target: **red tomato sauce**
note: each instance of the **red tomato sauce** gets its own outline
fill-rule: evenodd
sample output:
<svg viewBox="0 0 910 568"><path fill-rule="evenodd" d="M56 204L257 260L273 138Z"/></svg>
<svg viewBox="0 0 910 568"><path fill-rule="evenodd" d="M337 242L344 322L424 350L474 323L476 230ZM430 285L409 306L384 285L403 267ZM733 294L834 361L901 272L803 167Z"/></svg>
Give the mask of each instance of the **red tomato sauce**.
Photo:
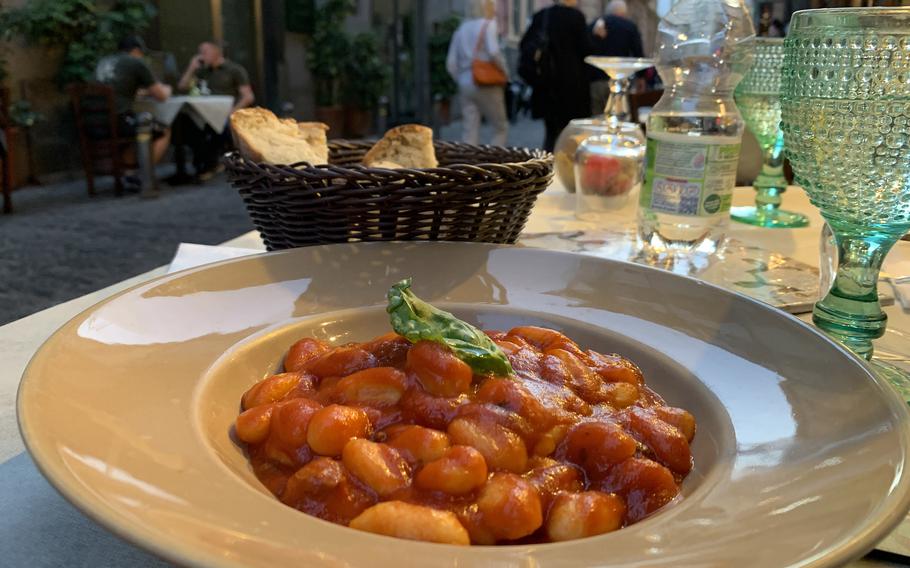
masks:
<svg viewBox="0 0 910 568"><path fill-rule="evenodd" d="M246 444L255 476L283 503L325 520L391 536L457 544L507 544L566 540L610 532L645 518L677 497L680 484L692 467L690 447L696 428L694 417L683 409L668 407L646 384L639 368L623 356L586 351L560 332L526 325L506 332L487 332L508 357L515 373L514 377L478 376L446 347L429 341L412 344L392 332L368 342L333 347L309 337L292 344L284 361L285 372L259 381L244 394L235 434Z"/></svg>

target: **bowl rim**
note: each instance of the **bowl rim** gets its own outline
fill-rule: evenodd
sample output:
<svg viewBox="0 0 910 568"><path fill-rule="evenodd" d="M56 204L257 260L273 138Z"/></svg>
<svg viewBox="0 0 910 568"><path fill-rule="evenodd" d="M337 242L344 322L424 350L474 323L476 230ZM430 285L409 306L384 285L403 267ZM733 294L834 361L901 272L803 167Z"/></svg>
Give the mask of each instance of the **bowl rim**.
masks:
<svg viewBox="0 0 910 568"><path fill-rule="evenodd" d="M24 418L25 400L34 381L27 381L35 362L64 331L97 309L137 290L222 266L247 262L260 255L249 257L232 258L159 276L130 287L98 302L75 315L43 342L23 371L16 397L17 422L22 439L37 468L60 495L92 520L123 539L166 560L194 566L242 566L225 559L224 563L213 564L211 556L200 550L175 549L157 533L121 515L117 509L103 504L99 506L83 492L75 491L75 485L55 475L47 466L46 448L37 443L30 426ZM577 253L486 243L440 242L415 241L411 242L368 242L315 245L316 248L412 246L430 247L467 245L491 249L514 249L531 251L535 254L586 258L610 265L627 266L675 279L683 279L723 294L737 297L770 313L778 314L788 322L814 335L858 364L888 402L890 409L900 414L905 425L910 424L910 408L883 379L874 374L866 362L816 328L803 321L744 294L703 281L691 276L670 273L658 268L617 260L594 257ZM809 567L841 565L866 553L903 520L910 505L910 471L903 474L894 492L899 498L891 499L886 514L879 514L877 523L867 522L853 538L832 546L828 554L809 558L798 566ZM358 533L358 537L383 539L415 546L431 546L443 553L449 547L460 550L465 547L410 541L368 533ZM469 549L508 549L571 546L575 541L531 545L473 546ZM271 257L297 254L297 248L263 253ZM904 441L910 440L910 432L903 432Z"/></svg>

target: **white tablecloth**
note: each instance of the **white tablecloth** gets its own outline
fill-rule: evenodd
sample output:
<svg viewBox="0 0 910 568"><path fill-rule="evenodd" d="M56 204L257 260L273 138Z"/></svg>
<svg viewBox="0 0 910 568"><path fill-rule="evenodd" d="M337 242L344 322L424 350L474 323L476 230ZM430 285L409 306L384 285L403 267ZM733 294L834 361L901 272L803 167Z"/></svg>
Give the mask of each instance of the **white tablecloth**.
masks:
<svg viewBox="0 0 910 568"><path fill-rule="evenodd" d="M146 110L152 113L157 121L167 125L171 125L180 112L185 112L201 128L208 124L217 134L224 131L235 100L231 96L213 95L187 96L172 96L165 101L143 101L137 104L137 109Z"/></svg>
<svg viewBox="0 0 910 568"><path fill-rule="evenodd" d="M66 321L88 307L122 290L166 273L165 266L0 327L0 479L0 548L3 552L3 566L125 566L142 568L167 565L161 561L108 533L64 501L42 478L23 449L16 425L15 410L15 395L21 375L28 361L44 340ZM729 235L742 241L773 249L813 266L818 265L818 236L821 220L800 189L788 191L784 199L786 208L808 213L811 223L807 229L775 230L732 224ZM552 188L541 196L525 231L540 232L598 228L597 224L577 221L572 212L573 197L558 188ZM886 269L897 275L910 274L910 242L897 244L886 262ZM886 308L889 318L889 333L910 331L910 315L896 305ZM900 529L882 543L884 549L910 554L910 527ZM850 564L850 568L894 567L906 566L910 559L897 563L878 557L867 557ZM230 247L264 250L257 234L250 232L223 244ZM750 188L738 189L733 204L748 204L754 196ZM635 210L633 205L628 211L621 212L616 222L630 222ZM886 337L883 342L896 341L899 348L907 349L906 337ZM189 255L208 260L213 259L213 250L197 251ZM885 344L879 341L877 349Z"/></svg>

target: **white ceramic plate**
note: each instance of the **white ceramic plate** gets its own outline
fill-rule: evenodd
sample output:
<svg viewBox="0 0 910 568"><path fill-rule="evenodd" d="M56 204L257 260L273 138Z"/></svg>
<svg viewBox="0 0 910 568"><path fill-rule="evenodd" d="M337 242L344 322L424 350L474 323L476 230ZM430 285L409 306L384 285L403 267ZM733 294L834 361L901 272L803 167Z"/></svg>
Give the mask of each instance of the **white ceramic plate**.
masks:
<svg viewBox="0 0 910 568"><path fill-rule="evenodd" d="M437 566L498 565L547 566L613 565L636 566L835 566L864 553L897 524L910 505L907 453L910 431L907 407L858 360L808 326L768 306L693 280L645 267L572 254L475 244L415 243L315 247L234 260L161 278L123 293L88 310L61 328L37 353L23 377L18 404L22 434L39 468L70 501L113 532L174 562L199 566ZM683 485L683 499L643 522L610 534L560 544L466 548L405 541L355 531L315 519L282 505L259 484L229 433L243 390L274 367L292 339L309 333L336 342L363 340L389 330L383 307L389 285L411 275L417 294L489 330L533 322L562 329L584 346L627 354L643 368L648 383L671 404L692 410L700 426L692 448L696 466Z"/></svg>

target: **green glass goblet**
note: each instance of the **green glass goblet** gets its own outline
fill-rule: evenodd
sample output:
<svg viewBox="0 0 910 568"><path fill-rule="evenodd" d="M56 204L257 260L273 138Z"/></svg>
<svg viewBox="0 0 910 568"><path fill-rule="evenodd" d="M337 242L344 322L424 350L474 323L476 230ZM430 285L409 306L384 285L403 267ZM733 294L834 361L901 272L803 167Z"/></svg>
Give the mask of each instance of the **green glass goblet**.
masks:
<svg viewBox="0 0 910 568"><path fill-rule="evenodd" d="M735 101L747 126L754 135L762 152L762 170L752 185L756 191L756 206L731 208L731 217L736 221L764 227L789 228L804 227L808 225L808 218L801 214L780 210L781 195L786 190L787 182L783 172L784 164L784 145L783 134L780 128L781 110L780 94L781 72L784 56L784 40L780 38L755 38L753 42L754 50L753 65L735 90Z"/></svg>
<svg viewBox="0 0 910 568"><path fill-rule="evenodd" d="M793 15L786 43L782 77L782 125L786 151L796 178L832 229L837 247L837 267L829 293L814 306L813 322L866 360L873 355L872 341L884 334L887 318L878 301L877 283L883 259L898 239L910 229L910 8L848 8L799 11Z"/></svg>

